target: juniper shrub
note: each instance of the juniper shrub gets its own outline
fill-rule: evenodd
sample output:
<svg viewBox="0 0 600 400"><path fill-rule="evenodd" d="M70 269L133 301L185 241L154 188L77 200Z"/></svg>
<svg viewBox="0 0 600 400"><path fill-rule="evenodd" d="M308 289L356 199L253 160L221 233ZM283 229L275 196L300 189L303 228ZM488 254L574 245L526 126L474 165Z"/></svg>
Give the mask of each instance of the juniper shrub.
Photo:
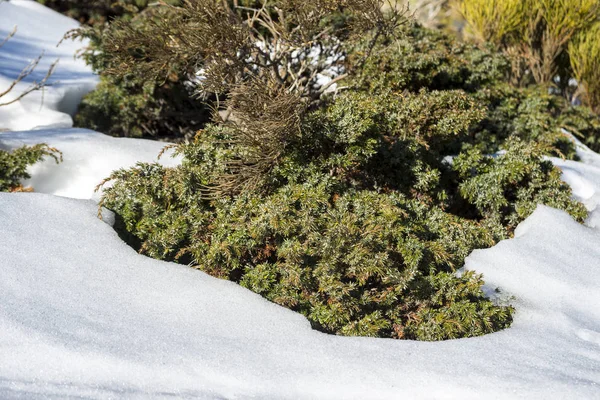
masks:
<svg viewBox="0 0 600 400"><path fill-rule="evenodd" d="M306 92L256 70L228 81L230 95L226 104L233 117L202 129L193 140L175 147L184 160L179 167L167 168L152 163L113 172L101 204L117 212L119 232L143 253L156 258L190 264L216 277L232 280L274 302L304 314L314 327L328 333L426 340L438 340L481 335L509 327L514 309L484 297L482 277L473 272L457 273L472 249L489 247L511 235L516 225L530 214L539 203L563 209L580 221L587 215L583 205L571 199L570 188L560 180L560 172L543 158L546 153L574 157L573 144L561 131L572 121L568 109L541 91L512 88L506 84L507 60L491 51L457 43L447 37L409 24L395 27L394 35L381 34L352 36L344 50L348 76L333 94L320 93L319 102L305 101ZM153 60L138 69L151 68Z"/></svg>
<svg viewBox="0 0 600 400"><path fill-rule="evenodd" d="M26 146L16 149L11 152L0 149L0 191L16 191L31 190L22 187L21 182L24 178L29 180L30 176L27 172L27 168L47 156L53 158L57 163L61 161L62 157L61 153L57 150L44 144L39 144L32 146Z"/></svg>

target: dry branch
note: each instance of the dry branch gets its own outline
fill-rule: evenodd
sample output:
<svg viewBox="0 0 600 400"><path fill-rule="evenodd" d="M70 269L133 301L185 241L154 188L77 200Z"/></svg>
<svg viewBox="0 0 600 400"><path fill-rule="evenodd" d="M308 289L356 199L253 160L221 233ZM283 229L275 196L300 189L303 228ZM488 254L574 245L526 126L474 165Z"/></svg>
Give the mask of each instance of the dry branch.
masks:
<svg viewBox="0 0 600 400"><path fill-rule="evenodd" d="M0 106L6 106L15 103L34 91L39 90L47 86L48 86L48 80L53 73L57 65L58 61L57 59L49 68L46 74L39 82L35 81L26 89L15 98L9 101L0 102ZM8 88L0 92L0 100L7 95L21 82L26 78L31 75L38 66L44 54L43 53L32 61L24 68L21 71L16 79L12 81ZM17 27L15 26L11 32L0 44L0 48L4 46L17 32Z"/></svg>

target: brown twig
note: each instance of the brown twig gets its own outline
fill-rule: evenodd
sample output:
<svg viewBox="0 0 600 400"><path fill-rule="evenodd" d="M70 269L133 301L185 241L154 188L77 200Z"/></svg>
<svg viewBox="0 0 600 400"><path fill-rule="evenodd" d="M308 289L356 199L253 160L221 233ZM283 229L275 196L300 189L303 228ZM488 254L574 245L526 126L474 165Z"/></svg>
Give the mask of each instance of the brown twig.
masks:
<svg viewBox="0 0 600 400"><path fill-rule="evenodd" d="M52 63L43 79L38 82L34 82L24 91L15 98L9 101L1 102L0 106L6 106L15 103L34 91L39 90L48 85L47 81L53 73L58 63L58 59L53 63ZM21 71L16 79L12 81L8 88L1 92L0 93L0 99L7 95L24 79L33 73L33 72L38 66L43 56L43 53L32 61ZM0 43L0 47L6 44L17 32L17 28L16 26L7 37Z"/></svg>

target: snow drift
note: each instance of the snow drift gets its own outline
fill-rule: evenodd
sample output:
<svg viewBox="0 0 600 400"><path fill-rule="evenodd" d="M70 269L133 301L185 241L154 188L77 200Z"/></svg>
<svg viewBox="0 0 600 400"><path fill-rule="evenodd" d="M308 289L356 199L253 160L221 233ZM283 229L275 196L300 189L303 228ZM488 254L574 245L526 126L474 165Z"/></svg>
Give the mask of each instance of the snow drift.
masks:
<svg viewBox="0 0 600 400"><path fill-rule="evenodd" d="M490 288L501 287L516 298L517 314L512 328L484 337L432 343L329 336L313 331L303 317L273 304L232 283L212 278L188 267L153 260L137 254L119 239L111 227L96 218L96 203L38 194L0 194L0 305L0 397L170 397L291 399L308 398L572 398L594 398L600 394L600 356L599 231L578 224L561 211L541 207L519 227L518 237L488 250L474 251L466 266L484 273Z"/></svg>
<svg viewBox="0 0 600 400"><path fill-rule="evenodd" d="M0 148L10 150L26 145L34 145L38 143L45 143L60 150L63 155L63 161L59 164L49 158L27 169L32 178L23 182L24 186L31 186L37 192L82 199L98 198L100 194L94 192L95 187L114 170L133 166L138 162L158 162L166 166L173 166L180 162L180 158L172 158L173 150L167 150L159 160L158 156L167 143L141 139L125 138L116 138L86 129L49 129L32 131L10 132L0 134Z"/></svg>
<svg viewBox="0 0 600 400"><path fill-rule="evenodd" d="M553 398L600 398L600 229L600 156L580 145L581 162L552 160L563 169L563 177L574 189L574 195L592 211L586 227L573 221L567 214L542 206L518 227L515 239L504 241L491 249L475 251L467 260L465 268L484 273L487 292L494 296L498 286L517 310L512 328L483 337L432 343L329 336L312 330L306 319L228 281L219 280L185 266L153 260L140 255L123 243L111 227L97 218L97 203L42 194L0 194L0 398L129 398L288 399ZM49 160L31 167L31 184L39 191L70 197L91 198L94 186L116 168L127 167L138 161L152 162L165 143L113 138L92 131L71 129L71 116L81 96L93 87L97 79L83 63L72 58L81 43L56 44L65 32L78 24L30 0L0 1L0 39L18 25L18 34L0 50L0 90L10 83L27 63L45 50L45 58L35 74L43 74L52 61L60 59L53 86L0 110L0 129L42 130L0 133L0 146L9 149L43 141L62 150L66 161L58 166ZM161 162L171 165L180 161L164 156Z"/></svg>

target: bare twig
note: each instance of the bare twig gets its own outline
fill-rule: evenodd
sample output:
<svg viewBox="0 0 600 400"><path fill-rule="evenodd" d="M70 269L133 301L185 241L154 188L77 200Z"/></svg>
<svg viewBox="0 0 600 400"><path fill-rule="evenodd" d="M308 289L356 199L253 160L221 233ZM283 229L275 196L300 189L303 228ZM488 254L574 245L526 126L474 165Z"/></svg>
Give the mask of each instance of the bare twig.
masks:
<svg viewBox="0 0 600 400"><path fill-rule="evenodd" d="M11 32L8 35L0 44L0 48L3 46L16 34L17 30L17 26L15 26ZM1 4L1 0L0 2Z"/></svg>
<svg viewBox="0 0 600 400"><path fill-rule="evenodd" d="M226 169L206 190L207 196L233 193L260 186L268 171L276 166L288 144L299 137L300 121L304 112L319 105L338 89L332 90L353 72L353 66L360 68L363 62L350 63L348 59L352 39L366 35L372 39L364 55L366 61L377 41L396 34L398 26L405 22L405 8L391 3L388 11L381 10L386 0L256 0L253 7L226 0L184 0L182 6L165 8L170 18L155 18L140 28L133 24L117 23L118 29L107 31L104 50L112 60L107 72L120 77L131 74L159 79L168 75L176 68L187 68L192 76L201 68L203 77L197 81L198 95L203 98L216 98L214 118L228 128L229 141L223 143L231 157L226 163ZM225 101L219 102L219 93L228 95Z"/></svg>
<svg viewBox="0 0 600 400"><path fill-rule="evenodd" d="M0 106L6 106L15 103L34 91L42 89L44 87L48 86L48 80L53 73L58 63L57 59L49 68L45 76L38 82L34 82L25 90L15 98L9 101L0 102ZM12 81L8 88L1 92L0 93L0 99L7 95L22 81L27 77L31 75L38 66L43 56L43 53L32 61L21 71L16 79ZM16 25L9 35L0 43L0 47L6 44L17 32L17 28Z"/></svg>

